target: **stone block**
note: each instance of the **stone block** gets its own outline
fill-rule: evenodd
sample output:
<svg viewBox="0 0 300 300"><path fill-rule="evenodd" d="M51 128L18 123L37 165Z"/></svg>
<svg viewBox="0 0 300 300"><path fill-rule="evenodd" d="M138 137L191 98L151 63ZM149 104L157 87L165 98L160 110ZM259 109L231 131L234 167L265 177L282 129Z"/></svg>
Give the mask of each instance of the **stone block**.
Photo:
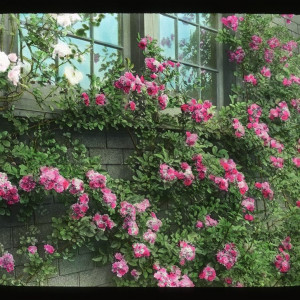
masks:
<svg viewBox="0 0 300 300"><path fill-rule="evenodd" d="M101 165L104 164L122 164L123 162L123 154L121 149L107 149L91 148L90 151L90 156L96 156L100 155L101 159Z"/></svg>
<svg viewBox="0 0 300 300"><path fill-rule="evenodd" d="M101 286L109 284L111 281L112 276L111 265L106 265L108 266L103 266L98 268L94 268L93 270L81 272L79 274L79 283L80 287L90 287Z"/></svg>
<svg viewBox="0 0 300 300"><path fill-rule="evenodd" d="M67 209L64 205L59 203L54 203L56 204L46 205L41 205L35 212L35 224L39 224L50 223L52 222L52 217L59 217L65 214L66 209Z"/></svg>
<svg viewBox="0 0 300 300"><path fill-rule="evenodd" d="M107 170L109 174L112 178L117 179L131 180L133 175L131 169L126 165L108 165L107 168Z"/></svg>
<svg viewBox="0 0 300 300"><path fill-rule="evenodd" d="M123 148L134 149L134 145L131 138L130 134L126 131L123 130L115 131L112 130L107 132L107 148ZM136 143L136 138L134 137L133 137L135 141Z"/></svg>
<svg viewBox="0 0 300 300"><path fill-rule="evenodd" d="M123 149L123 163L126 164L126 162L129 156L131 156L134 152L134 150L132 149Z"/></svg>
<svg viewBox="0 0 300 300"><path fill-rule="evenodd" d="M11 211L11 215L9 216L0 216L0 228L5 228L18 226L22 226L23 224L23 223L19 221L17 215L19 211L19 208L18 203L16 206L12 206L10 209ZM34 223L34 218L32 214L32 217L29 218L28 224L30 224L30 225Z"/></svg>
<svg viewBox="0 0 300 300"><path fill-rule="evenodd" d="M42 244L47 243L48 239L47 236L51 234L52 232L52 227L50 223L48 224L40 224L38 227L38 228L40 232L37 233L35 237L38 241L38 244ZM18 248L19 247L20 237L25 235L27 231L27 229L23 226L21 227L15 227L12 229L13 235L12 234L13 240L13 246L14 248Z"/></svg>
<svg viewBox="0 0 300 300"><path fill-rule="evenodd" d="M7 249L12 247L12 229L10 228L0 228L0 243L3 245L4 249Z"/></svg>
<svg viewBox="0 0 300 300"><path fill-rule="evenodd" d="M86 130L88 131L84 131L81 133L76 133L78 132L73 133L74 140L75 139L77 139L88 148L106 148L106 134L104 131L94 130Z"/></svg>
<svg viewBox="0 0 300 300"><path fill-rule="evenodd" d="M59 262L59 274L61 275L65 275L82 271L85 271L90 270L94 268L94 263L92 260L93 255L89 253L85 254L84 254L76 256L73 261L64 260L60 259Z"/></svg>
<svg viewBox="0 0 300 300"><path fill-rule="evenodd" d="M59 286L68 287L75 286L79 286L79 282L78 277L79 279L78 273L74 273L76 274L70 274L63 276L59 276L48 279L47 284L47 286Z"/></svg>

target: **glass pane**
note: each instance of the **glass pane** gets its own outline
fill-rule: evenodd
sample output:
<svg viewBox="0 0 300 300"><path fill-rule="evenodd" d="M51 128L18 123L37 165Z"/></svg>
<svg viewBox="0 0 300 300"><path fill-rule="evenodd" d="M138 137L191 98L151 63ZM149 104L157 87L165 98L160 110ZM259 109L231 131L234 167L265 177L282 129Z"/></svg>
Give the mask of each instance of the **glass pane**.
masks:
<svg viewBox="0 0 300 300"><path fill-rule="evenodd" d="M110 70L112 66L114 61L116 61L121 53L121 52L116 49L96 44L94 46L94 56L93 60L94 68L94 74L99 77L103 78L105 73ZM101 66L101 65L106 63L107 67Z"/></svg>
<svg viewBox="0 0 300 300"><path fill-rule="evenodd" d="M87 89L89 88L90 84L90 80L87 74L91 74L90 65L90 51L87 51L87 52L79 56L82 58L82 62L78 62L75 58L70 60L72 62L76 69L77 69L83 74L83 78L79 83L82 88ZM69 41L73 44L77 45L77 46L81 52L85 51L86 49L90 47L90 43L79 39L73 38L69 38ZM64 72L64 68L69 65L71 65L69 63L65 63L60 67L59 71L59 75L62 76Z"/></svg>
<svg viewBox="0 0 300 300"><path fill-rule="evenodd" d="M209 100L214 104L212 105L216 105L217 101L217 73L208 71L206 70L201 70L201 98L203 101L205 100Z"/></svg>
<svg viewBox="0 0 300 300"><path fill-rule="evenodd" d="M197 48L198 42L197 27L193 25L184 22L178 21L178 59L182 61L194 63L194 64L198 64L198 46Z"/></svg>
<svg viewBox="0 0 300 300"><path fill-rule="evenodd" d="M196 23L196 13L179 13L177 14L178 18L183 19L185 21L192 22Z"/></svg>
<svg viewBox="0 0 300 300"><path fill-rule="evenodd" d="M94 26L94 39L100 41L116 45L120 45L122 44L121 37L121 24L120 15L116 13L111 14L107 13L100 23L99 27Z"/></svg>
<svg viewBox="0 0 300 300"><path fill-rule="evenodd" d="M217 64L216 43L216 34L212 32L202 29L201 30L200 37L200 41L199 45L200 49L200 57L201 65L206 66L213 68L216 68Z"/></svg>
<svg viewBox="0 0 300 300"><path fill-rule="evenodd" d="M187 92L189 96L198 99L200 95L200 87L198 73L198 68L196 68L184 65L181 65L179 69L180 75L179 81L180 83L180 88Z"/></svg>
<svg viewBox="0 0 300 300"><path fill-rule="evenodd" d="M209 27L212 28L217 29L218 23L217 14L201 13L199 15L200 20L200 24L203 26Z"/></svg>
<svg viewBox="0 0 300 300"><path fill-rule="evenodd" d="M172 59L175 59L175 20L171 18L161 15L159 16L160 32L160 37L159 42L160 40L160 46L162 47L163 51L163 55Z"/></svg>
<svg viewBox="0 0 300 300"><path fill-rule="evenodd" d="M89 20L85 21L77 21L76 23L72 24L72 31L73 33L71 34L75 35L76 30L83 28L83 24L89 27L90 27L90 25ZM84 31L86 35L83 37L90 38L90 29L88 29Z"/></svg>

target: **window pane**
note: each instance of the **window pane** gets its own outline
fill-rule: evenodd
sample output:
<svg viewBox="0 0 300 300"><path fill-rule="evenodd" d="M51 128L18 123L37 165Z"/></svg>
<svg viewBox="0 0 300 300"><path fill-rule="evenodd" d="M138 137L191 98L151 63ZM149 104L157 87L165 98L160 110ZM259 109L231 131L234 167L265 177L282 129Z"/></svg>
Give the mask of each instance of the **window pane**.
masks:
<svg viewBox="0 0 300 300"><path fill-rule="evenodd" d="M111 69L112 68L106 67L103 71L101 65L108 63L108 66L112 67L112 62L117 60L121 52L116 49L96 44L94 46L94 56L93 60L94 66L94 74L102 79L104 74L105 73Z"/></svg>
<svg viewBox="0 0 300 300"><path fill-rule="evenodd" d="M88 26L89 28L90 26L89 20L87 21L78 21L71 26L73 30L72 30L74 33L69 32L74 35L76 31L77 30L82 28L83 26L83 24ZM90 29L86 29L88 30L85 30L85 34L87 34L83 37L90 38Z"/></svg>
<svg viewBox="0 0 300 300"><path fill-rule="evenodd" d="M99 26L98 27L94 27L94 39L99 41L116 45L122 45L121 36L121 19L119 14L115 13L111 14L105 14L105 16L101 21Z"/></svg>
<svg viewBox="0 0 300 300"><path fill-rule="evenodd" d="M70 60L73 64L83 75L83 79L79 83L82 88L87 89L89 88L90 84L90 78L86 75L91 73L90 64L90 51L89 51L82 55L81 54L82 60L82 62L78 62L75 58ZM73 38L69 38L69 41L73 44L77 45L77 46L81 52L82 52L89 48L90 47L90 43L79 39ZM61 66L59 70L59 75L62 76L64 72L64 68L69 65L71 64L67 63Z"/></svg>
<svg viewBox="0 0 300 300"><path fill-rule="evenodd" d="M203 26L209 27L212 28L217 29L218 24L217 15L215 14L204 13L200 13L199 16L200 20L200 24Z"/></svg>
<svg viewBox="0 0 300 300"><path fill-rule="evenodd" d="M198 69L196 68L184 65L181 65L179 69L180 75L180 79L179 81L182 86L180 87L187 91L187 92L189 96L197 99L200 95L200 86L198 83Z"/></svg>
<svg viewBox="0 0 300 300"><path fill-rule="evenodd" d="M163 51L163 55L172 59L176 59L175 50L175 20L171 18L161 15L159 16L160 28L160 46L162 47Z"/></svg>
<svg viewBox="0 0 300 300"><path fill-rule="evenodd" d="M178 18L183 19L185 21L192 22L196 23L196 13L179 13L177 14Z"/></svg>
<svg viewBox="0 0 300 300"><path fill-rule="evenodd" d="M217 101L217 73L213 72L205 71L207 70L202 70L201 73L201 98L203 101L205 100L209 100L214 104L212 105L216 105Z"/></svg>
<svg viewBox="0 0 300 300"><path fill-rule="evenodd" d="M216 40L215 42L216 35L215 33L202 29L201 30L200 37L200 41L199 45L200 49L200 55L201 65L206 66L213 68L216 68L217 64L216 45Z"/></svg>
<svg viewBox="0 0 300 300"><path fill-rule="evenodd" d="M184 22L178 21L178 59L186 62L190 62L196 64L198 63L197 59L198 55L197 44L198 46L198 41L197 30L196 26L192 25L189 24Z"/></svg>

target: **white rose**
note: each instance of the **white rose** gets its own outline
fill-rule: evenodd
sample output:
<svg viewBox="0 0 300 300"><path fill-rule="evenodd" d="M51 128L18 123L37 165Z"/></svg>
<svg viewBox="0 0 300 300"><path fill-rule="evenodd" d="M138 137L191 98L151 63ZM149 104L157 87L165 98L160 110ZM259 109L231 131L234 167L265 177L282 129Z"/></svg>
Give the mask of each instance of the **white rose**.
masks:
<svg viewBox="0 0 300 300"><path fill-rule="evenodd" d="M4 52L0 52L0 72L5 72L8 68L10 64L10 61L8 57Z"/></svg>
<svg viewBox="0 0 300 300"><path fill-rule="evenodd" d="M71 85L73 85L77 84L83 79L83 75L80 71L76 70L71 66L66 66L64 72L65 77L66 77Z"/></svg>
<svg viewBox="0 0 300 300"><path fill-rule="evenodd" d="M70 55L72 53L70 48L69 47L66 43L59 41L61 42L59 42L55 45L53 46L54 48L52 56L54 59L57 54L60 57L65 57L66 55Z"/></svg>

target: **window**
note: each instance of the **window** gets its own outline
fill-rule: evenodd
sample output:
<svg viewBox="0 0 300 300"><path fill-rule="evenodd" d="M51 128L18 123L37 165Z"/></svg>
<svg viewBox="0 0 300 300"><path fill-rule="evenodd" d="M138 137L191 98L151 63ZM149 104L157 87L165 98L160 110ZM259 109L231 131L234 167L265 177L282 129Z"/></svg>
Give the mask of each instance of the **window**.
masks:
<svg viewBox="0 0 300 300"><path fill-rule="evenodd" d="M190 13L176 13L171 14L159 14L159 33L158 38L160 45L163 49L166 56L181 64L180 68L181 82L185 81L188 86L189 95L192 97L211 100L216 106L218 97L218 88L221 82L220 67L221 63L219 60L218 46L215 40L219 24L219 16L216 14ZM196 83L200 83L201 89L195 87Z"/></svg>
<svg viewBox="0 0 300 300"><path fill-rule="evenodd" d="M164 55L172 60L181 64L179 69L180 73L179 84L185 82L188 87L188 95L197 99L210 100L217 106L223 105L223 54L221 46L214 40L220 25L221 14L195 13L134 14L106 13L99 26L94 26L88 21L74 23L73 28L78 30L87 24L89 28L85 37L70 33L67 37L68 42L77 45L82 52L88 49L83 56L82 63L73 59L72 62L76 68L83 73L84 77L80 84L84 89L88 89L90 85L90 75L103 76L100 70L102 63L116 60L119 56L131 58L139 73L145 62L140 50L137 46L137 33L141 36L149 35L157 39L164 52ZM60 65L58 59L47 58L44 63ZM31 56L27 48L22 45L23 56ZM62 76L66 64L59 69L58 74ZM20 20L25 20L27 14L20 14ZM90 19L95 18L96 14L91 14Z"/></svg>
<svg viewBox="0 0 300 300"><path fill-rule="evenodd" d="M79 30L85 26L90 28L85 31L86 35L82 36L70 32L66 38L66 43L76 45L80 51L84 53L81 57L81 63L75 59L70 60L75 67L76 68L83 73L83 80L79 83L84 89L88 89L90 85L90 76L95 75L101 77L101 73L100 69L102 64L105 62L109 62L115 60L120 56L124 56L124 43L123 32L124 24L123 15L118 13L106 13L99 26L93 26L89 21L79 21L72 25L72 29L81 31ZM31 59L31 54L27 46L23 44L21 46L22 56ZM43 62L49 65L54 64L59 65L61 62L57 59L49 58ZM60 67L58 72L59 76L62 76L64 72L64 67L71 63L67 63ZM26 22L26 14L20 14L20 22ZM97 14L91 14L89 19L96 18ZM22 33L24 36L27 34L26 29L22 29ZM30 49L33 51L38 51L38 49ZM37 14L41 16L43 14Z"/></svg>

